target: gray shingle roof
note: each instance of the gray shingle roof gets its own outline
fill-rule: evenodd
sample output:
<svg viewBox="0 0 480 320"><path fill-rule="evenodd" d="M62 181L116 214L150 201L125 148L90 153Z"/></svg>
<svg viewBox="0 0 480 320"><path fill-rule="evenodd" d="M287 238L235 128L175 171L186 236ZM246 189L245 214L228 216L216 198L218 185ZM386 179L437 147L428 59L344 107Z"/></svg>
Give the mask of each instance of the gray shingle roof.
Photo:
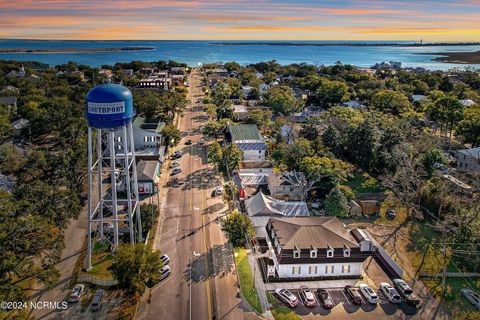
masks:
<svg viewBox="0 0 480 320"><path fill-rule="evenodd" d="M137 180L140 181L147 181L154 180L157 167L159 165L158 161L140 161L137 165Z"/></svg>

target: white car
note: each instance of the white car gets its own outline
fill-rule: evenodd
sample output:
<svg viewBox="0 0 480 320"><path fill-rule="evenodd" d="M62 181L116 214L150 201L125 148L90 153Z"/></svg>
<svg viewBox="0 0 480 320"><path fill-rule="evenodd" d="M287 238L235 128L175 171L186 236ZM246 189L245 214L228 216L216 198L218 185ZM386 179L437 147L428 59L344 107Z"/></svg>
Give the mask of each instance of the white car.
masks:
<svg viewBox="0 0 480 320"><path fill-rule="evenodd" d="M70 295L68 301L73 303L74 302L78 302L80 299L84 291L84 285L82 284L77 284L72 290Z"/></svg>
<svg viewBox="0 0 480 320"><path fill-rule="evenodd" d="M363 284L359 284L359 287L360 291L365 298L366 298L369 303L373 304L377 304L379 300L378 296L374 290L366 284L362 283Z"/></svg>
<svg viewBox="0 0 480 320"><path fill-rule="evenodd" d="M165 254L161 256L160 259L164 265L168 265L170 261L169 256Z"/></svg>
<svg viewBox="0 0 480 320"><path fill-rule="evenodd" d="M167 265L163 267L160 270L160 280L164 280L165 279L170 275L171 271L170 266Z"/></svg>
<svg viewBox="0 0 480 320"><path fill-rule="evenodd" d="M223 191L221 186L217 186L215 189L215 193L216 195L220 195L224 192Z"/></svg>
<svg viewBox="0 0 480 320"><path fill-rule="evenodd" d="M289 291L285 289L281 289L279 288L275 290L275 291L279 298L281 300L292 308L293 308L299 304L299 302L298 298Z"/></svg>
<svg viewBox="0 0 480 320"><path fill-rule="evenodd" d="M383 282L381 283L380 284L380 289L382 293L387 299L389 301L392 303L396 304L400 304L402 301L402 300L399 294L396 289L391 286L390 284Z"/></svg>

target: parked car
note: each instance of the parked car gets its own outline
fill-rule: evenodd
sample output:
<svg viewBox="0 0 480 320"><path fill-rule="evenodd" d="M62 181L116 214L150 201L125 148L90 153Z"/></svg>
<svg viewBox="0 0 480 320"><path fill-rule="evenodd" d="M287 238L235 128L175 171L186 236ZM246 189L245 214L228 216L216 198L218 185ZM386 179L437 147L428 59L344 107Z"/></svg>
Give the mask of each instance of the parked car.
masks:
<svg viewBox="0 0 480 320"><path fill-rule="evenodd" d="M181 158L183 154L182 151L176 151L172 154L171 159L176 159Z"/></svg>
<svg viewBox="0 0 480 320"><path fill-rule="evenodd" d="M462 294L477 310L480 310L480 294L470 289L464 288L460 290Z"/></svg>
<svg viewBox="0 0 480 320"><path fill-rule="evenodd" d="M173 162L172 161L171 168L179 167L180 166L180 162L177 160Z"/></svg>
<svg viewBox="0 0 480 320"><path fill-rule="evenodd" d="M182 169L178 167L177 167L173 169L171 173L172 176L177 174L183 171L182 170Z"/></svg>
<svg viewBox="0 0 480 320"><path fill-rule="evenodd" d="M98 311L102 308L105 291L102 289L98 289L95 293L92 303L90 307L90 311L94 312Z"/></svg>
<svg viewBox="0 0 480 320"><path fill-rule="evenodd" d="M167 265L163 267L160 270L160 280L164 280L165 279L170 275L171 271L170 266Z"/></svg>
<svg viewBox="0 0 480 320"><path fill-rule="evenodd" d="M309 288L305 286L301 286L299 292L301 298L306 307L315 307L317 303L316 304L316 299L314 294L313 293Z"/></svg>
<svg viewBox="0 0 480 320"><path fill-rule="evenodd" d="M317 291L317 295L324 308L329 309L333 308L334 307L334 303L333 300L327 290L323 289L318 289Z"/></svg>
<svg viewBox="0 0 480 320"><path fill-rule="evenodd" d="M217 186L215 189L215 195L220 195L224 192L223 191L221 186Z"/></svg>
<svg viewBox="0 0 480 320"><path fill-rule="evenodd" d="M78 284L74 286L69 297L68 301L73 303L79 301L84 291L84 285L82 284Z"/></svg>
<svg viewBox="0 0 480 320"><path fill-rule="evenodd" d="M362 304L362 299L358 288L353 286L347 285L344 289L349 299L350 298L352 300L353 304L357 304L358 305Z"/></svg>
<svg viewBox="0 0 480 320"><path fill-rule="evenodd" d="M275 290L275 291L280 300L292 308L296 307L299 303L299 302L298 298L289 291L285 289L281 289L279 288Z"/></svg>
<svg viewBox="0 0 480 320"><path fill-rule="evenodd" d="M205 141L204 140L200 140L199 142L198 140L198 144L203 146L204 144L205 146Z"/></svg>
<svg viewBox="0 0 480 320"><path fill-rule="evenodd" d="M402 300L396 289L391 286L390 284L383 282L381 283L380 284L380 289L382 293L386 298L389 301L395 304L399 304L403 301Z"/></svg>
<svg viewBox="0 0 480 320"><path fill-rule="evenodd" d="M169 256L165 254L161 256L160 259L164 265L168 265L170 261Z"/></svg>
<svg viewBox="0 0 480 320"><path fill-rule="evenodd" d="M389 209L388 211L387 209L386 216L387 218L392 220L396 218L395 217L396 215L394 210L393 209Z"/></svg>
<svg viewBox="0 0 480 320"><path fill-rule="evenodd" d="M404 280L400 279L394 279L393 281L393 285L399 294L403 297L407 304L417 306L420 302L420 300L410 287Z"/></svg>
<svg viewBox="0 0 480 320"><path fill-rule="evenodd" d="M192 140L190 139L186 141L185 144L186 145L191 145L192 144Z"/></svg>
<svg viewBox="0 0 480 320"><path fill-rule="evenodd" d="M379 300L378 296L374 290L371 287L366 284L360 284L359 287L360 291L369 303L373 304L377 304Z"/></svg>

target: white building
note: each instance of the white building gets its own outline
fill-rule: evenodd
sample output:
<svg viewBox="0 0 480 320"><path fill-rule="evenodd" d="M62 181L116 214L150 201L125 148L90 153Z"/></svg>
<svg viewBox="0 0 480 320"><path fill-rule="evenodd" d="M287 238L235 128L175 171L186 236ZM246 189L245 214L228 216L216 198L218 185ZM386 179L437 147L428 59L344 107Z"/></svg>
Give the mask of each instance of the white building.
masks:
<svg viewBox="0 0 480 320"><path fill-rule="evenodd" d="M455 155L457 162L457 169L463 171L469 172L480 173L480 147L475 148L459 150L455 151Z"/></svg>
<svg viewBox="0 0 480 320"><path fill-rule="evenodd" d="M133 133L135 149L135 154L137 158L147 160L163 160L164 147L162 145L162 131L165 126L165 123L154 119L148 119L137 116L133 122ZM121 154L124 152L122 144L123 134L122 130L115 131L115 137L117 154Z"/></svg>
<svg viewBox="0 0 480 320"><path fill-rule="evenodd" d="M266 228L268 246L277 277L282 278L326 278L335 277L358 278L362 276L364 260L371 254L372 245L360 245L350 230L346 229L337 217L321 216L323 217L271 218L268 222ZM361 241L369 241L364 239Z"/></svg>
<svg viewBox="0 0 480 320"><path fill-rule="evenodd" d="M239 147L243 152L243 161L265 161L266 144L263 139L256 125L254 124L242 124L240 125L229 125L228 128L229 137L231 142Z"/></svg>

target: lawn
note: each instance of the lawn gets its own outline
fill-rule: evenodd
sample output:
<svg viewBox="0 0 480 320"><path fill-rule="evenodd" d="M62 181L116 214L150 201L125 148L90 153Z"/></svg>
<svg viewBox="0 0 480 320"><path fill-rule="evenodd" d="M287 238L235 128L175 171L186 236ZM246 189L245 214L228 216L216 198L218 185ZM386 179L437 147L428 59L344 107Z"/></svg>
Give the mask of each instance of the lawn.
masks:
<svg viewBox="0 0 480 320"><path fill-rule="evenodd" d="M365 173L363 174L355 174L353 178L350 179L344 184L349 187L356 193L380 193L385 191L378 181L374 178L369 176L369 175Z"/></svg>
<svg viewBox="0 0 480 320"><path fill-rule="evenodd" d="M237 269L240 285L241 291L243 296L247 301L250 306L258 313L262 313L262 309L260 303L257 292L253 287L253 278L247 254L247 250L242 248L235 248L234 251L235 261Z"/></svg>
<svg viewBox="0 0 480 320"><path fill-rule="evenodd" d="M302 318L297 315L297 314L287 307L283 306L281 306L271 311L273 316L276 320L301 320Z"/></svg>

